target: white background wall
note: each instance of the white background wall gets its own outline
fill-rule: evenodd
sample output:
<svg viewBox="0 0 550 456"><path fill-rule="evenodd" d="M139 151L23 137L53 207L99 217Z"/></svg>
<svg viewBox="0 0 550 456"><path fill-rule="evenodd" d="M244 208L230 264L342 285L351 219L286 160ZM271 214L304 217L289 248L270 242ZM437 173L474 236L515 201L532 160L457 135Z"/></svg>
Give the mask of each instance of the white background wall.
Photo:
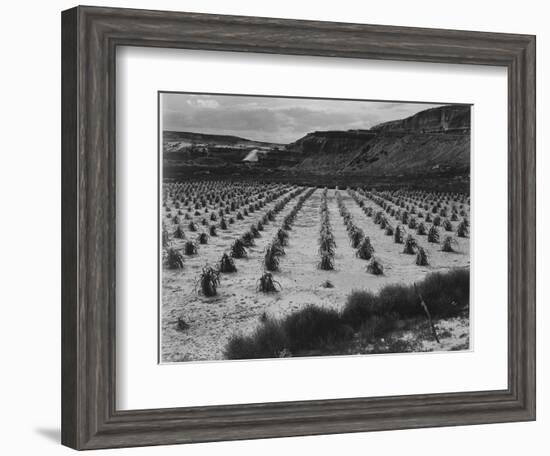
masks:
<svg viewBox="0 0 550 456"><path fill-rule="evenodd" d="M0 380L0 451L4 454L69 454L70 450L59 445L60 399L60 11L75 5L69 1L48 1L6 2L2 5L0 91L0 187L2 219L0 225L0 326L2 373ZM538 422L526 423L297 438L135 449L115 450L107 454L178 454L185 451L188 455L321 454L344 453L450 455L478 454L483 451L501 455L529 454L538 455L548 454L548 431L550 427L550 397L548 393L550 336L542 330L550 325L550 315L544 304L550 297L544 282L550 271L545 259L550 259L549 242L542 237L549 225L548 207L549 187L543 181L550 171L549 159L543 152L549 148L550 135L542 129L547 123L550 95L543 82L550 80L549 24L550 12L544 2L534 0L512 1L484 1L464 0L450 4L437 0L366 2L343 0L332 2L284 0L264 2L250 0L98 1L99 5L352 22L537 34L538 192Z"/></svg>

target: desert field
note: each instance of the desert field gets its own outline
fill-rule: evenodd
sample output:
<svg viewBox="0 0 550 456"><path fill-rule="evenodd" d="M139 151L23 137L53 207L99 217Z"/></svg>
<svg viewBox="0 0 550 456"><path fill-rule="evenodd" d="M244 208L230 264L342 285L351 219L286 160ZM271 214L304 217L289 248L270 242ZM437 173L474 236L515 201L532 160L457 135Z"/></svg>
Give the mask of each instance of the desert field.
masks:
<svg viewBox="0 0 550 456"><path fill-rule="evenodd" d="M356 186L352 188L330 188L299 186L287 183L204 181L163 183L161 256L161 362L220 360L234 357L226 350L233 337L243 341L269 322L276 322L309 306L341 312L352 293L365 292L376 294L389 285L419 283L432 273L469 270L470 258L469 226L470 200L467 194L402 190L381 191ZM347 325L346 342L307 348L293 354L285 349L275 356L303 356L321 354L352 354L403 351L459 350L469 348L469 309L450 314L433 315L433 331L430 327L431 314L400 315L381 337L364 326ZM419 308L425 297L419 294ZM425 303L429 309L432 303L426 297Z"/></svg>

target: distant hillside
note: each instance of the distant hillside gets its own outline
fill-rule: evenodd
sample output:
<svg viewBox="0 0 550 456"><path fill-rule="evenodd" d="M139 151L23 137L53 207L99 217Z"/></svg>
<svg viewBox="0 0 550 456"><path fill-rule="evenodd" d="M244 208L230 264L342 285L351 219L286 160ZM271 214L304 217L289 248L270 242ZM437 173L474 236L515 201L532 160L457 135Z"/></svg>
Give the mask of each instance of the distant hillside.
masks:
<svg viewBox="0 0 550 456"><path fill-rule="evenodd" d="M246 148L257 147L270 148L281 145L250 140L236 136L208 134L191 132L171 131L163 131L163 143L166 151L177 151L183 147L198 146L202 146L237 147L242 147Z"/></svg>
<svg viewBox="0 0 550 456"><path fill-rule="evenodd" d="M234 136L168 131L163 134L165 176L172 177L209 175L220 176L291 179L297 181L305 179L309 182L330 183L376 181L437 179L441 177L449 181L449 175L466 186L469 181L470 159L470 106L460 105L448 105L442 107L427 109L407 118L383 123L366 130L330 131L318 131L310 133L290 144L285 145L252 141Z"/></svg>
<svg viewBox="0 0 550 456"><path fill-rule="evenodd" d="M436 173L443 171L461 173L468 172L470 164L470 106L452 105L426 110L405 119L388 122L373 127L369 130L353 130L342 132L313 132L286 147L304 157L296 167L303 170L313 170L344 173L393 176Z"/></svg>

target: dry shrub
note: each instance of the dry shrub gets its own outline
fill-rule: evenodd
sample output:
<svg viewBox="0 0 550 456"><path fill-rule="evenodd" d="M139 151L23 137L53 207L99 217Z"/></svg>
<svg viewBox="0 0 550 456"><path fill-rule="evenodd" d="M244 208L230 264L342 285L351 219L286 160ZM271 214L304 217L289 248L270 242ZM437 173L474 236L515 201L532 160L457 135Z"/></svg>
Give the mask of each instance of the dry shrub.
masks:
<svg viewBox="0 0 550 456"><path fill-rule="evenodd" d="M217 293L217 288L220 283L219 275L219 271L216 270L209 266L205 266L202 270L201 274L199 278L200 291L204 296L209 297L215 296Z"/></svg>
<svg viewBox="0 0 550 456"><path fill-rule="evenodd" d="M350 230L349 235L350 240L352 248L358 248L362 241L364 237L364 233L363 232L360 228L354 227Z"/></svg>
<svg viewBox="0 0 550 456"><path fill-rule="evenodd" d="M419 235L426 235L427 233L426 225L422 222L420 222L417 227L416 230L416 234Z"/></svg>
<svg viewBox="0 0 550 456"><path fill-rule="evenodd" d="M235 240L231 247L230 252L231 257L239 259L240 258L246 258L247 256L247 252L244 244L242 240L240 239L236 239L238 240Z"/></svg>
<svg viewBox="0 0 550 456"><path fill-rule="evenodd" d="M266 270L271 271L279 271L279 260L280 262L279 255L274 250L271 245L266 248L263 263Z"/></svg>
<svg viewBox="0 0 550 456"><path fill-rule="evenodd" d="M413 236L409 234L406 239L405 242L403 253L408 254L414 254L416 253L416 249L418 246L418 244L416 240Z"/></svg>
<svg viewBox="0 0 550 456"><path fill-rule="evenodd" d="M164 227L163 226L162 235L162 246L165 247L169 246L171 244L170 237L170 236L166 228Z"/></svg>
<svg viewBox="0 0 550 456"><path fill-rule="evenodd" d="M428 242L433 243L439 243L440 239L439 231L435 225L432 225L429 230L427 238Z"/></svg>
<svg viewBox="0 0 550 456"><path fill-rule="evenodd" d="M224 253L221 258L219 264L219 271L223 273L230 273L237 272L237 269L234 260L226 253Z"/></svg>
<svg viewBox="0 0 550 456"><path fill-rule="evenodd" d="M241 240L243 243L245 247L250 247L255 245L254 237L252 233L249 231L250 232L246 232L242 237L241 235Z"/></svg>
<svg viewBox="0 0 550 456"><path fill-rule="evenodd" d="M460 237L467 237L469 231L467 225L463 222L465 221L461 221L458 226L457 229L457 236Z"/></svg>
<svg viewBox="0 0 550 456"><path fill-rule="evenodd" d="M254 238L259 238L261 236L259 231L256 225L252 225L250 229L250 232Z"/></svg>
<svg viewBox="0 0 550 456"><path fill-rule="evenodd" d="M193 242L191 241L187 241L184 246L184 253L189 256L197 254L198 250L198 249L197 245Z"/></svg>
<svg viewBox="0 0 550 456"><path fill-rule="evenodd" d="M178 225L175 230L173 236L175 238L179 239L183 239L185 238L185 234L181 226L179 225Z"/></svg>
<svg viewBox="0 0 550 456"><path fill-rule="evenodd" d="M446 235L442 243L441 250L444 252L455 252L455 251L454 247L458 245L457 241L453 237L448 235L447 237Z"/></svg>
<svg viewBox="0 0 550 456"><path fill-rule="evenodd" d="M320 261L318 264L318 268L322 270L334 270L334 263L333 256L327 252L322 252Z"/></svg>
<svg viewBox="0 0 550 456"><path fill-rule="evenodd" d="M428 257L427 253L423 247L419 247L418 250L416 257L416 265L422 266L426 266L429 265Z"/></svg>
<svg viewBox="0 0 550 456"><path fill-rule="evenodd" d="M384 267L379 259L373 257L367 266L367 272L368 272L374 275L383 275L384 271Z"/></svg>
<svg viewBox="0 0 550 456"><path fill-rule="evenodd" d="M282 288L279 282L275 280L270 272L266 272L258 279L257 286L257 290L265 293L272 292L278 292Z"/></svg>
<svg viewBox="0 0 550 456"><path fill-rule="evenodd" d="M319 253L325 252L330 255L333 256L335 251L335 247L336 245L332 233L324 232L321 236L319 240Z"/></svg>
<svg viewBox="0 0 550 456"><path fill-rule="evenodd" d="M400 225L397 225L394 235L394 242L400 244L402 244L404 241L404 236L405 232L404 228Z"/></svg>
<svg viewBox="0 0 550 456"><path fill-rule="evenodd" d="M279 240L279 241L282 246L286 246L288 245L288 241L289 235L284 229L279 229L276 235Z"/></svg>
<svg viewBox="0 0 550 456"><path fill-rule="evenodd" d="M375 251L373 246L372 245L369 237L365 237L356 252L356 256L362 259L369 260L370 260L374 252Z"/></svg>
<svg viewBox="0 0 550 456"><path fill-rule="evenodd" d="M182 269L184 266L184 259L181 253L177 250L173 248L169 248L166 252L164 262L167 268L172 269Z"/></svg>

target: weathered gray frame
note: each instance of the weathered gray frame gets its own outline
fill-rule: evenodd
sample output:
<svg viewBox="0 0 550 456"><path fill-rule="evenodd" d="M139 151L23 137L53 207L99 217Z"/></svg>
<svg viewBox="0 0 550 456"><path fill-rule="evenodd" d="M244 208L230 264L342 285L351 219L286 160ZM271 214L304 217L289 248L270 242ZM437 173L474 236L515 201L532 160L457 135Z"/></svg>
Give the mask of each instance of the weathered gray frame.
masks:
<svg viewBox="0 0 550 456"><path fill-rule="evenodd" d="M535 36L381 26L91 7L78 7L62 12L62 435L62 443L77 449L85 449L243 439L531 420L535 417ZM120 45L305 55L502 66L508 68L509 102L509 197L509 303L508 389L500 391L437 394L165 409L118 411L115 406L115 52Z"/></svg>

